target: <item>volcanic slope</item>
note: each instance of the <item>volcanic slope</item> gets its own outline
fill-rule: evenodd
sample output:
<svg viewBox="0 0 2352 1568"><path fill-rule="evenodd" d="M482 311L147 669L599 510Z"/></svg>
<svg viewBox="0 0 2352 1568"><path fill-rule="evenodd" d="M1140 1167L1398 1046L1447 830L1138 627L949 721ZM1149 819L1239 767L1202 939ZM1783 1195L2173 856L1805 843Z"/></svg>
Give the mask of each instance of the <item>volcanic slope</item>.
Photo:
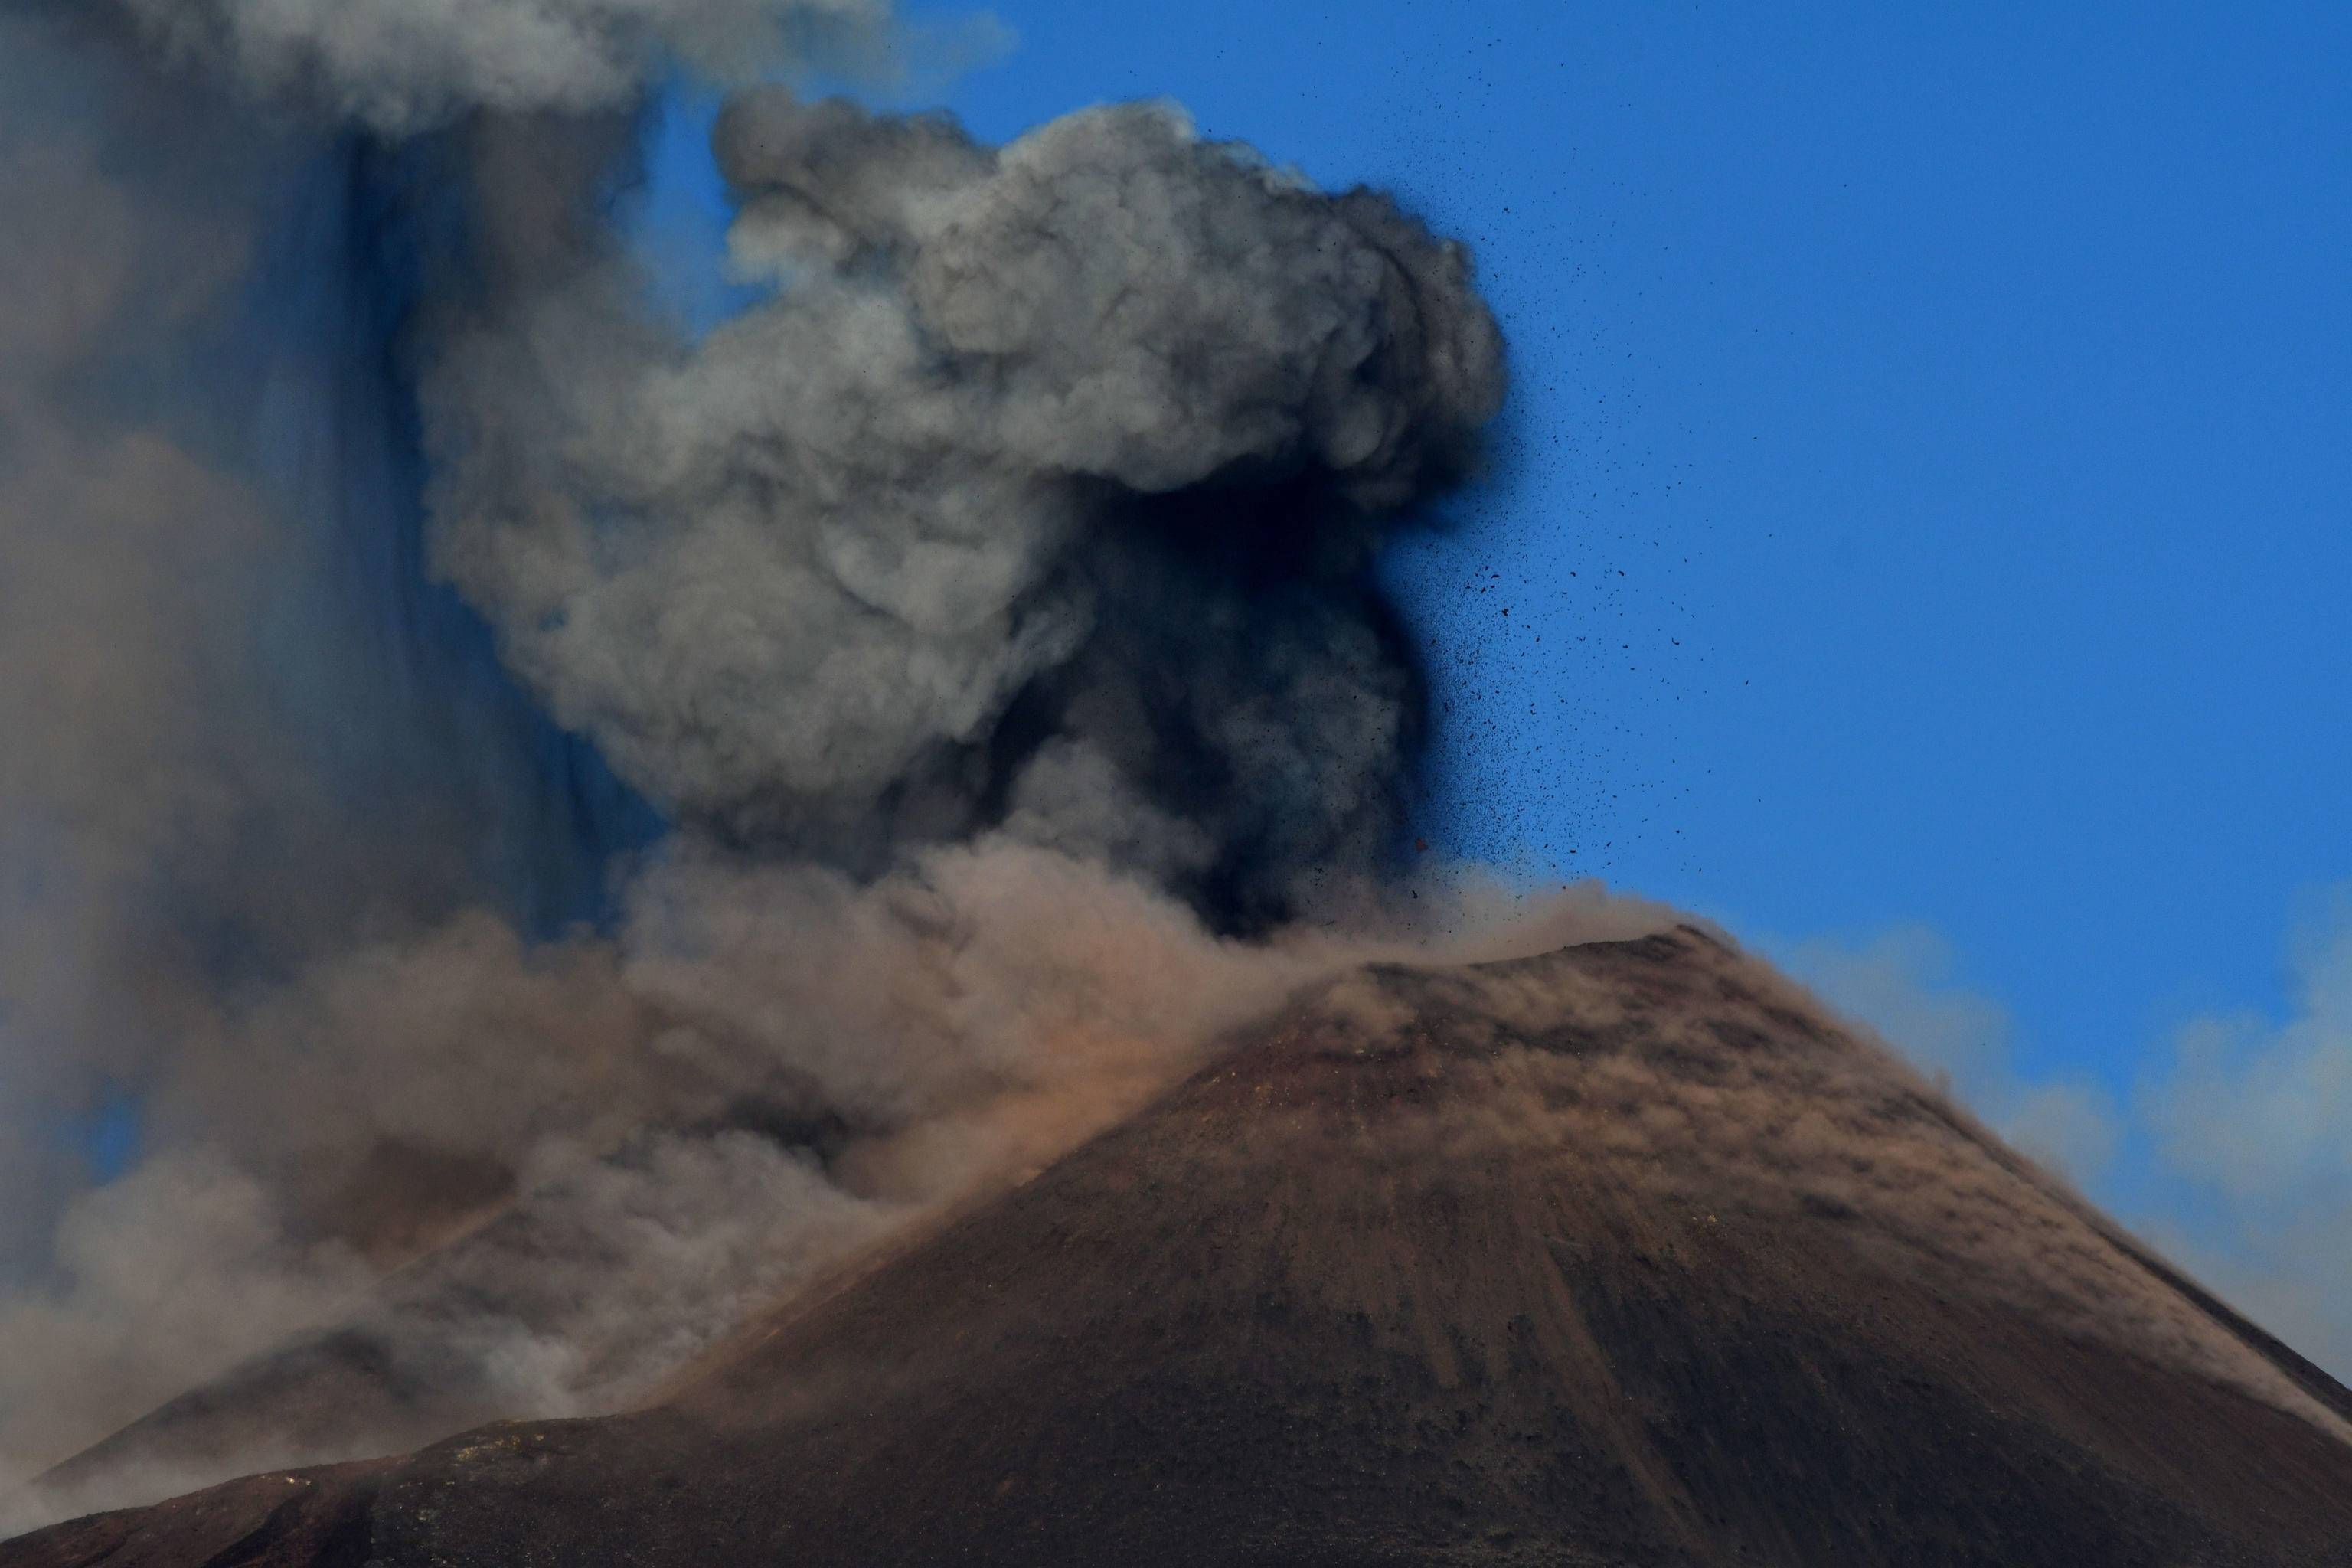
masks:
<svg viewBox="0 0 2352 1568"><path fill-rule="evenodd" d="M247 1479L167 1504L63 1524L0 1548L2 1566L469 1563L1780 1564L2223 1565L2352 1563L2352 1394L2167 1268L1770 972L1694 931L1493 965L1364 970L1106 1134L832 1289L749 1324L640 1412L594 1420L492 1425L405 1458Z"/></svg>

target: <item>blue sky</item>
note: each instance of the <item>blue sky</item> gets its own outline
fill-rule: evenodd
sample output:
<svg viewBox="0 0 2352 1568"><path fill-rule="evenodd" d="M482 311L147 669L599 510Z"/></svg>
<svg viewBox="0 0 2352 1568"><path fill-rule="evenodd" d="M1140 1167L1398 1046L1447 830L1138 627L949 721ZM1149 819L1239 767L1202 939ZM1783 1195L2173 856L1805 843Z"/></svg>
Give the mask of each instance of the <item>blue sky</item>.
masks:
<svg viewBox="0 0 2352 1568"><path fill-rule="evenodd" d="M2230 1015L2243 1063L2312 1067L2306 1014L2290 950L2326 942L2326 889L2352 878L2352 659L2342 627L2352 573L2352 8L2326 5L1354 4L1127 5L1004 0L1013 47L937 93L991 140L1100 99L1173 95L1212 135L1246 140L1328 185L1377 183L1473 246L1515 350L1515 403L1496 476L1397 564L1399 582L1438 645L1442 699L1451 704L1435 835L1465 853L1603 877L1722 919L1937 1060L1975 1051L1963 1090L1999 1102L2063 1080L2103 1105L2122 1152L2084 1162L2093 1190L2151 1228L2202 1225L2189 1250L2232 1241L2180 1158L2152 1153L2180 1036ZM716 233L691 113L665 143L659 230L688 246ZM2352 1215L2352 1126L2314 1157Z"/></svg>

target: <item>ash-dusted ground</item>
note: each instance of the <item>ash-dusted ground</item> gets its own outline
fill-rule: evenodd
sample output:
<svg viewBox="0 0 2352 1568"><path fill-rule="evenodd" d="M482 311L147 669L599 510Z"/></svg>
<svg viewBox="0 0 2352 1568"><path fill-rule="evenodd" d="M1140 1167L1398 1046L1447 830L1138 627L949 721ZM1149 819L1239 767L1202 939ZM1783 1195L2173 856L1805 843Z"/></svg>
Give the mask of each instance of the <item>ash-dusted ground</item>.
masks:
<svg viewBox="0 0 2352 1568"><path fill-rule="evenodd" d="M1073 1153L744 1327L634 1415L489 1426L403 1458L247 1479L158 1507L76 1521L0 1547L5 1568L188 1564L1321 1563L2223 1565L2352 1563L2352 1394L2177 1276L1763 967L1690 931L1475 967L1364 969Z"/></svg>

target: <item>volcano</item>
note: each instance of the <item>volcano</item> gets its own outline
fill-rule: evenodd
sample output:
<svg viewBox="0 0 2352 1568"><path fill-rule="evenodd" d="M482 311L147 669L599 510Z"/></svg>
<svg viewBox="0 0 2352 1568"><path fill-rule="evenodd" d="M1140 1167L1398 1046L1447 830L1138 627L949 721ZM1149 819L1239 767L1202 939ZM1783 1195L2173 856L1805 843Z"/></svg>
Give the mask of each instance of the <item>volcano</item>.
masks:
<svg viewBox="0 0 2352 1568"><path fill-rule="evenodd" d="M5 1566L477 1563L1774 1564L2352 1564L2352 1394L2163 1263L1768 968L1688 928L1499 963L1371 966L1342 978L1079 1149L750 1321L635 1410L594 1419L489 1424L403 1457L255 1477L156 1506L63 1523L0 1548Z"/></svg>

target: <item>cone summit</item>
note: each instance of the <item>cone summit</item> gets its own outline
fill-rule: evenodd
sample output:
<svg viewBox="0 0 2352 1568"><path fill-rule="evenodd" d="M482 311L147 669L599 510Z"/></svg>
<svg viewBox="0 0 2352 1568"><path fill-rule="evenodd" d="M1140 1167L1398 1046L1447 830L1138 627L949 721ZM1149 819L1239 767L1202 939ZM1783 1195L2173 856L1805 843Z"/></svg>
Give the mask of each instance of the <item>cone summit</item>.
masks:
<svg viewBox="0 0 2352 1568"><path fill-rule="evenodd" d="M1360 970L1073 1153L751 1323L640 1410L594 1420L493 1424L401 1458L247 1479L152 1509L84 1519L0 1548L4 1564L856 1563L2334 1563L2352 1560L2352 1394L2173 1272L1763 966L1688 930L1496 964Z"/></svg>

